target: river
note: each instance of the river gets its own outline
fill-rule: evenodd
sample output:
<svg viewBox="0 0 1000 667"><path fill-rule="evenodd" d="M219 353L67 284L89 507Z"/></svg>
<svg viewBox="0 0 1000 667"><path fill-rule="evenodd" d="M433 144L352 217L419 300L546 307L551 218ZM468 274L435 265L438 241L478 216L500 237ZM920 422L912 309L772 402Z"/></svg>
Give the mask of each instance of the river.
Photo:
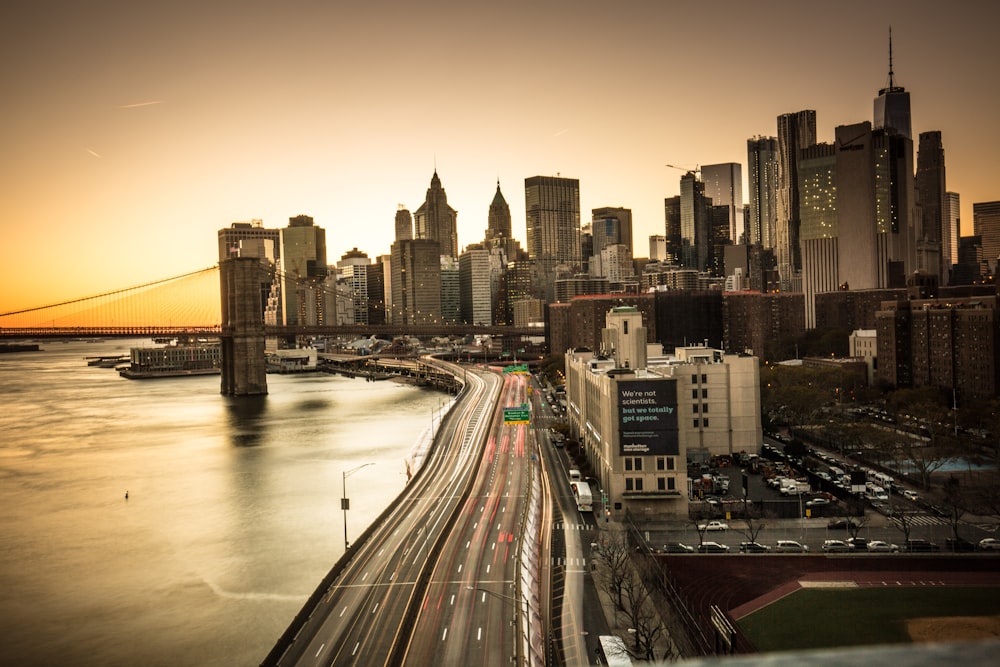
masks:
<svg viewBox="0 0 1000 667"><path fill-rule="evenodd" d="M348 539L356 538L406 485L405 460L421 445L447 398L443 394L390 381L371 382L321 374L268 376L269 396L257 398L221 397L219 376L148 380L123 380L114 370L87 366L84 357L125 353L133 345L153 345L149 340L42 343L43 352L0 354L0 665L258 665L344 549L344 519L340 503L345 472L350 507L347 520Z"/></svg>

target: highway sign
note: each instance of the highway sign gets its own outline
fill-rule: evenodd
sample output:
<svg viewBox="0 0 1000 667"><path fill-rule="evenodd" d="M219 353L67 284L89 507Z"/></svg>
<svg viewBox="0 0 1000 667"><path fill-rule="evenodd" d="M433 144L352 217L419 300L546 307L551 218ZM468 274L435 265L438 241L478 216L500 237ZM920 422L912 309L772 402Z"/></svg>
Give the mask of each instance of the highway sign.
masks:
<svg viewBox="0 0 1000 667"><path fill-rule="evenodd" d="M526 424L530 423L530 410L525 407L512 407L508 408L504 408L504 424Z"/></svg>

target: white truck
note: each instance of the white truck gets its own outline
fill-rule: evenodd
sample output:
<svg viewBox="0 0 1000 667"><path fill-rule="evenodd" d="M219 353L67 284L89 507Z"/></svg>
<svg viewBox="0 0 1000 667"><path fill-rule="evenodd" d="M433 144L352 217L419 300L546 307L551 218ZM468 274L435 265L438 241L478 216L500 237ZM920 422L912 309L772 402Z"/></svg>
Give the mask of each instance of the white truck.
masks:
<svg viewBox="0 0 1000 667"><path fill-rule="evenodd" d="M584 512L593 512L593 498L589 483L582 481L571 481L571 487L576 498L579 511Z"/></svg>
<svg viewBox="0 0 1000 667"><path fill-rule="evenodd" d="M794 495L798 495L810 492L810 486L808 482L798 480L791 478L784 478L781 482L780 493L785 496Z"/></svg>

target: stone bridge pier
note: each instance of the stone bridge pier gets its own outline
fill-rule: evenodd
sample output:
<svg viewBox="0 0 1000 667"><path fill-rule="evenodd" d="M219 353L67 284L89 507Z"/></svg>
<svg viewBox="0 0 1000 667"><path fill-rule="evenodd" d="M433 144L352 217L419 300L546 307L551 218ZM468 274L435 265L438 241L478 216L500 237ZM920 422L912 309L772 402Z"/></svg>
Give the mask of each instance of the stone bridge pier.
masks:
<svg viewBox="0 0 1000 667"><path fill-rule="evenodd" d="M220 262L220 275L222 308L221 345L222 358L221 379L221 394L231 396L246 396L267 394L264 323L261 287L261 265L259 259L250 257L234 257Z"/></svg>

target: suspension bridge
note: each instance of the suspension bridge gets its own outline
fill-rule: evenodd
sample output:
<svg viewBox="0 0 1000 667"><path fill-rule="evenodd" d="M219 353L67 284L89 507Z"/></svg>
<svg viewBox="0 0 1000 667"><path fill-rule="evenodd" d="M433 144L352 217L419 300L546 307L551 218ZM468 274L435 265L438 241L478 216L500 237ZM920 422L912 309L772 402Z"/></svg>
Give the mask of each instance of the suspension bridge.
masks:
<svg viewBox="0 0 1000 667"><path fill-rule="evenodd" d="M0 313L0 339L40 339L53 338L210 336L222 334L222 323L219 264L210 267L159 280L88 296ZM521 337L539 335L538 328L474 325L440 322L434 323L312 325L264 325L264 335L279 337L312 336L379 336L411 335L416 337L462 335L483 335Z"/></svg>

